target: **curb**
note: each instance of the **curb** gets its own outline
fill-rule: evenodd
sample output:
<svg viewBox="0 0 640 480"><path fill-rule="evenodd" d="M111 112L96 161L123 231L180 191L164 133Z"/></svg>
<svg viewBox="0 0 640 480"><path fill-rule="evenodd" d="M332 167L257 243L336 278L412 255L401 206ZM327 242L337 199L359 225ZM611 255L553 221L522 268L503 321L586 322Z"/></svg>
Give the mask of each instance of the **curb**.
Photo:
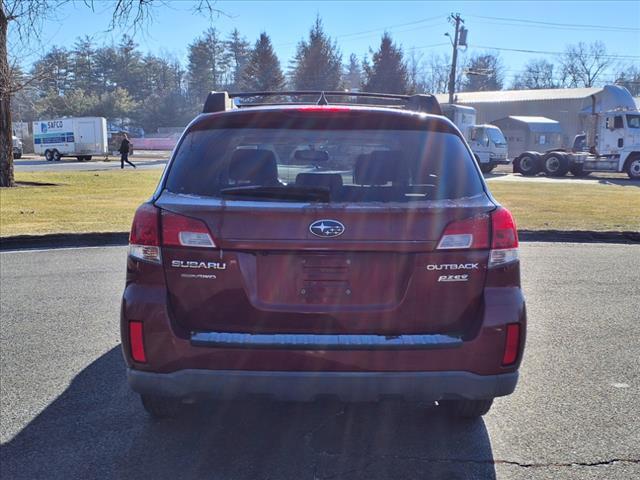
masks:
<svg viewBox="0 0 640 480"><path fill-rule="evenodd" d="M126 245L128 242L129 232L108 232L106 233L59 234L33 235L24 235L0 238L0 251L45 248L88 247L97 246L109 246Z"/></svg>
<svg viewBox="0 0 640 480"><path fill-rule="evenodd" d="M109 232L104 233L57 234L37 235L24 235L0 238L0 251L45 248L60 248L127 245L129 232ZM640 244L640 232L626 231L621 232L613 231L597 232L593 231L521 230L519 234L519 240L526 242L554 242L577 243L603 243L626 244Z"/></svg>

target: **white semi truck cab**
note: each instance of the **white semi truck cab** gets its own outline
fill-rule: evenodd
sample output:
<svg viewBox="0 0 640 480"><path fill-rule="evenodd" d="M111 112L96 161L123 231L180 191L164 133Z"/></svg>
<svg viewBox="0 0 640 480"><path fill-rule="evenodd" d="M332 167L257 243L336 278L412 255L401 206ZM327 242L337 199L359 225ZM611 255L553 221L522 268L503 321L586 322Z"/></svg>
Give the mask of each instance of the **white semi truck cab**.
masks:
<svg viewBox="0 0 640 480"><path fill-rule="evenodd" d="M596 108L596 97L592 95L592 108L586 133L576 136L571 152L561 149L544 152L524 152L514 160L514 171L530 176L543 172L550 176L560 177L570 172L575 176L585 176L592 172L625 172L633 180L640 180L640 112L635 106L633 96L623 87L607 86L618 90L621 105L616 108L598 112Z"/></svg>
<svg viewBox="0 0 640 480"><path fill-rule="evenodd" d="M467 141L483 173L488 173L494 169L497 164L510 164L507 156L507 142L501 130L497 127L493 125L476 125L476 112L475 108L466 106L451 104L445 104L441 106L444 114L448 118L457 126Z"/></svg>

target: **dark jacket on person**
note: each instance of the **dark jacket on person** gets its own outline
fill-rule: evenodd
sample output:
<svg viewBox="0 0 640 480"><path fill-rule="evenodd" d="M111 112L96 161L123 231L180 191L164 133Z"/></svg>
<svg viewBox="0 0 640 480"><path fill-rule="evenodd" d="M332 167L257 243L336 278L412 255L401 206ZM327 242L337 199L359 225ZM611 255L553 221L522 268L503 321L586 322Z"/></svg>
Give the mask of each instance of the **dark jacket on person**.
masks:
<svg viewBox="0 0 640 480"><path fill-rule="evenodd" d="M128 139L124 138L123 139L119 149L119 153L124 154L126 153L127 155L130 151L130 142Z"/></svg>

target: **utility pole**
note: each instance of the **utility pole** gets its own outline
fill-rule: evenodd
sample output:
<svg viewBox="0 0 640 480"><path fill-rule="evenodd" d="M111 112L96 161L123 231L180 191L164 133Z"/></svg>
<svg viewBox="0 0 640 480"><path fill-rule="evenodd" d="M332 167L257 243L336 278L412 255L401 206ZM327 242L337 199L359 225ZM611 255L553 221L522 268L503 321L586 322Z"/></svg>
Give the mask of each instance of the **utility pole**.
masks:
<svg viewBox="0 0 640 480"><path fill-rule="evenodd" d="M449 104L453 104L454 100L456 78L457 56L461 26L464 22L459 13L454 14L452 13L449 20L454 23L455 29L454 38L452 43L453 47L452 62L448 85L449 99ZM460 42L466 45L466 37L464 42ZM444 34L448 36L450 34Z"/></svg>

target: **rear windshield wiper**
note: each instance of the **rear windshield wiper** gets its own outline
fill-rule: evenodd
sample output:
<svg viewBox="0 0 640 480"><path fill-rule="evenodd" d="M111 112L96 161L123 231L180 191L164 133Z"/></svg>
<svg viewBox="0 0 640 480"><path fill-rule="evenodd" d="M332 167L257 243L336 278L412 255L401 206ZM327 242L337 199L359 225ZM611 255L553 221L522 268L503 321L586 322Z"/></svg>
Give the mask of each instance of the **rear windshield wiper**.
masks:
<svg viewBox="0 0 640 480"><path fill-rule="evenodd" d="M307 187L285 186L239 186L235 187L224 188L220 191L221 195L227 197L242 197L291 201L308 201L329 203L330 199L330 192L328 188L324 187Z"/></svg>

